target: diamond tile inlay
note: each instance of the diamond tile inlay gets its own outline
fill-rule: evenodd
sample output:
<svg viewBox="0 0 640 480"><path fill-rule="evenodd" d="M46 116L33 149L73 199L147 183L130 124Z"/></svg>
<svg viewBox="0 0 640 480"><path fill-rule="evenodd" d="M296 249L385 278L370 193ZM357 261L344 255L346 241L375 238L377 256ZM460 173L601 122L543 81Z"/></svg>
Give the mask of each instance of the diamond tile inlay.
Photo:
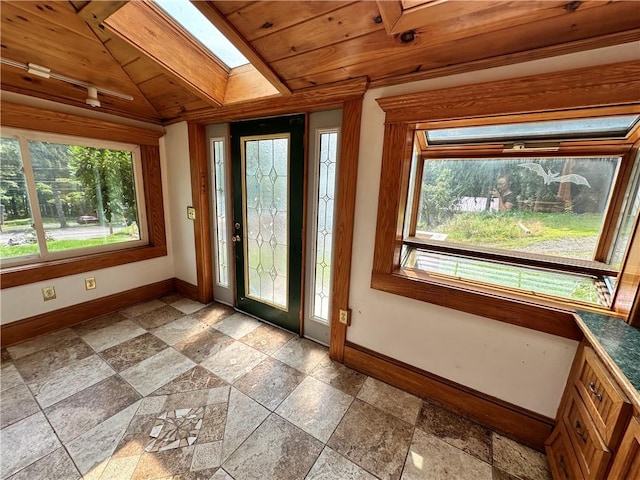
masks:
<svg viewBox="0 0 640 480"><path fill-rule="evenodd" d="M145 449L148 452L155 452L190 446L194 444L202 427L205 407L199 407L197 408L187 408L168 411L161 413L158 417L149 435L152 439Z"/></svg>

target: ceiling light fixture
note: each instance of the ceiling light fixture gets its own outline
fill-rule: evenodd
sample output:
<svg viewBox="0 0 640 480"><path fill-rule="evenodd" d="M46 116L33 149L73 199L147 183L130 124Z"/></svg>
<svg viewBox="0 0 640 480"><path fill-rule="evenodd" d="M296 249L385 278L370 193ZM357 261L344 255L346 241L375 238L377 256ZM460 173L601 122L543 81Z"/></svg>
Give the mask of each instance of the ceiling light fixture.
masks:
<svg viewBox="0 0 640 480"><path fill-rule="evenodd" d="M30 74L44 78L52 78L58 80L87 89L87 96L85 103L93 107L100 107L101 105L97 95L99 93L116 97L122 99L131 101L134 98L130 95L124 94L105 88L96 86L80 80L69 77L53 72L49 68L32 63L27 64L4 58L0 58L0 63L27 71Z"/></svg>
<svg viewBox="0 0 640 480"><path fill-rule="evenodd" d="M85 101L86 104L96 108L101 106L101 103L97 97L97 89L94 87L88 87L87 89L88 95L86 100Z"/></svg>

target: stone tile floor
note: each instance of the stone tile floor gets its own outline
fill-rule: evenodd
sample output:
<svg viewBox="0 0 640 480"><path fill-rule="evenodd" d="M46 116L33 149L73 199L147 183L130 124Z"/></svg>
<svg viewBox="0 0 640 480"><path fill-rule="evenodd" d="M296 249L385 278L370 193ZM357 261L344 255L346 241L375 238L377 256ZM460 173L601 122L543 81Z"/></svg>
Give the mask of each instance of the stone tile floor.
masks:
<svg viewBox="0 0 640 480"><path fill-rule="evenodd" d="M0 405L0 478L15 480L122 480L139 479L224 480L283 479L370 480L374 479L539 480L551 478L545 456L430 403L329 360L326 348L216 304L206 306L174 294L82 323L2 350Z"/></svg>

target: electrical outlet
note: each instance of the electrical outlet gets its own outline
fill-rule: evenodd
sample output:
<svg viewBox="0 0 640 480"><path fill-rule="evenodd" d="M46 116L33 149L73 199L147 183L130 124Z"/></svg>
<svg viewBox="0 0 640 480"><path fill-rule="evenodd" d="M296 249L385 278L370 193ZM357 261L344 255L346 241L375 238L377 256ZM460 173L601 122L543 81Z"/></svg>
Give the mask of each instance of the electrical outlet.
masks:
<svg viewBox="0 0 640 480"><path fill-rule="evenodd" d="M86 290L91 290L96 288L96 282L95 277L85 278L85 286Z"/></svg>
<svg viewBox="0 0 640 480"><path fill-rule="evenodd" d="M190 206L188 206L187 209L187 218L191 220L195 220L196 218L196 211L194 207Z"/></svg>
<svg viewBox="0 0 640 480"><path fill-rule="evenodd" d="M340 309L340 313L339 318L340 323L350 326L351 321L350 314L350 310L346 309Z"/></svg>
<svg viewBox="0 0 640 480"><path fill-rule="evenodd" d="M44 301L47 301L55 299L56 297L55 287L54 286L50 286L48 287L44 287L42 290L43 297Z"/></svg>

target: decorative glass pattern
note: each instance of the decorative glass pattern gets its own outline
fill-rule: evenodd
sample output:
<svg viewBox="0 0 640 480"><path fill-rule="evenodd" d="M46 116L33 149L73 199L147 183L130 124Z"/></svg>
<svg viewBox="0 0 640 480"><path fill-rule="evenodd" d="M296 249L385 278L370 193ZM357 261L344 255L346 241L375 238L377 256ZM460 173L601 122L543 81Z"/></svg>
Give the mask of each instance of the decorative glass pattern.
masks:
<svg viewBox="0 0 640 480"><path fill-rule="evenodd" d="M213 183L215 190L215 198L214 213L216 221L216 225L217 247L216 251L217 277L217 284L224 287L228 287L228 251L227 244L228 240L227 221L227 214L225 190L224 140L212 140Z"/></svg>
<svg viewBox="0 0 640 480"><path fill-rule="evenodd" d="M286 311L288 307L288 285L289 189L288 180L289 152L289 136L276 135L264 137L243 139L244 148L243 175L245 186L245 290L246 296Z"/></svg>
<svg viewBox="0 0 640 480"><path fill-rule="evenodd" d="M320 133L318 150L319 160L318 191L317 195L317 216L315 250L315 266L313 306L313 317L327 321L329 317L331 278L332 243L333 235L336 170L338 131L329 131Z"/></svg>

